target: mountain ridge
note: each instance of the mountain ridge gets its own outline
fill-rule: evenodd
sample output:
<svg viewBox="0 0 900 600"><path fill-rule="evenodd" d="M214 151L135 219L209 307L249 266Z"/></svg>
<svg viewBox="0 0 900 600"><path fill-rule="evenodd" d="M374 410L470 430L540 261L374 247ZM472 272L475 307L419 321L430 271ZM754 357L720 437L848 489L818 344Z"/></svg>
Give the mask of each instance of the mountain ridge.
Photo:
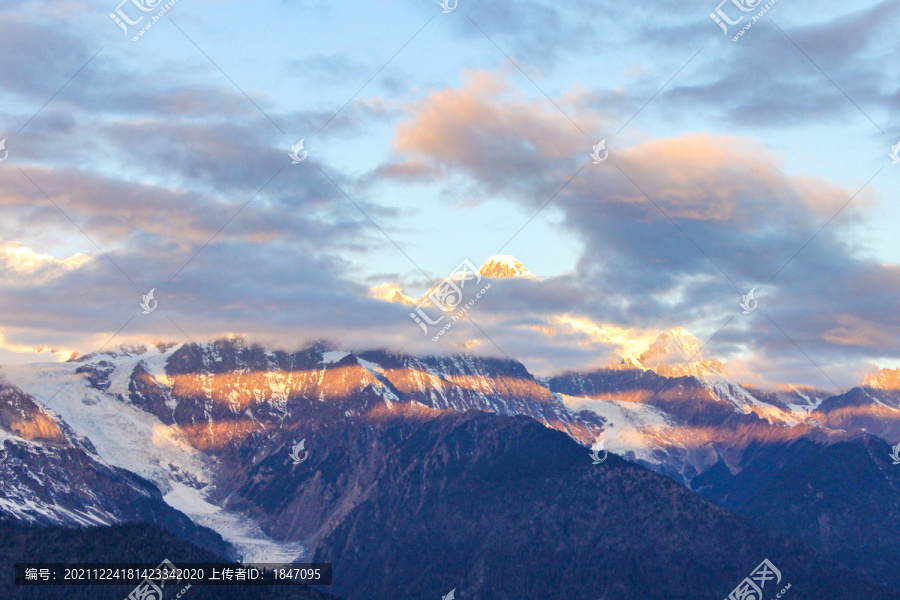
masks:
<svg viewBox="0 0 900 600"><path fill-rule="evenodd" d="M273 350L234 338L202 343L133 348L82 356L69 362L9 367L10 378L39 405L46 401L54 419L94 445L96 453L112 465L143 477L159 488L164 502L225 538L245 560L273 557L286 561L309 556L332 543L342 526L395 485L403 485L402 470L384 471L391 459L369 445L394 445L464 415L487 415L478 427L497 427L508 418L522 419L565 436L588 457L587 447L602 439L611 454L672 479L683 487L753 519L753 509L730 502L735 490L752 499L744 483L755 470L754 456L771 464L771 473L753 477L782 477L782 465L794 464L791 448L800 440L819 449L811 457L829 456L829 448L843 444L854 451L842 454L836 471L849 470L865 439L856 433L827 427L828 407L845 400L837 396L804 408L716 376L664 375L653 369L621 366L536 379L521 362L465 355L417 356L380 350L338 351L321 342L298 352ZM873 578L883 577L864 567L873 547L883 551L882 565L893 559L893 548L849 541L839 548L814 531L819 521L800 521L793 535L827 555L846 548L853 552L840 560ZM845 536L880 541L877 530L892 531L898 516L887 512L851 528L846 518L838 521ZM839 519L839 507L815 508L816 499L790 487L783 495L793 501L769 516L776 523L793 507L819 511L823 519ZM821 475L808 483L835 497L864 502L865 490L848 488ZM292 464L291 449L303 439L307 456L301 464ZM854 388L855 403L875 400L870 389ZM898 492L889 487L877 491L890 499ZM55 394L67 380L66 393Z"/></svg>

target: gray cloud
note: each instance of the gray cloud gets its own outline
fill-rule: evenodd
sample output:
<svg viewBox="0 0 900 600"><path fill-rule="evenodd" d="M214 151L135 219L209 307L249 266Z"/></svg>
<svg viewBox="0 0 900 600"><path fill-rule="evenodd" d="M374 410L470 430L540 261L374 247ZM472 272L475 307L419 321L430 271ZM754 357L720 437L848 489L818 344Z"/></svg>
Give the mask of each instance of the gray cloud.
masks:
<svg viewBox="0 0 900 600"><path fill-rule="evenodd" d="M898 300L898 268L868 259L856 229L864 220L873 189L863 192L823 230L819 231L856 193L819 179L787 175L775 158L748 140L722 135L688 135L649 141L630 148L611 148L611 159L602 165L587 165L553 201L553 208L563 212L565 225L586 243L574 278L498 285L478 309L490 315L499 344L504 347L507 327L515 328L517 319L539 316L546 320L562 312L581 314L598 322L643 328L685 327L711 335L731 315L739 314L738 299L752 287L757 288L761 308L754 321L740 321L717 337L713 347L727 355L752 347L775 363L793 364L799 355L808 375L813 367L802 354L764 315L768 315L808 354L826 364L853 362L858 366L875 356L900 356L900 322L887 307ZM559 186L584 163L584 148L576 148L566 135L541 128L553 109L514 101L483 84L431 95L398 130L395 146L401 153L398 164L414 160L428 167L419 178L463 171L484 190L485 197L508 196L537 211L547 200L546 190ZM789 262L770 285L765 283Z"/></svg>
<svg viewBox="0 0 900 600"><path fill-rule="evenodd" d="M492 73L474 71L462 89L425 90L426 98L405 106L391 99L359 104L329 125L343 135L365 137L378 124L402 117L393 145L397 159L367 174L310 160L292 168L280 132L200 54L191 49L177 61L130 63L127 53L104 51L21 134L8 140L12 159L0 169L0 237L64 258L82 251L89 259L76 265L46 261L35 269L6 255L0 263L5 344L92 348L134 316L121 337L182 337L167 315L193 339L236 332L291 348L321 337L348 347L386 346L421 352L452 352L475 339L474 352L512 355L543 371L602 364L612 348L578 332L550 335L554 317L569 313L638 330L687 326L704 339L736 313L736 320L718 335L709 350L726 358L754 352L746 362L775 380L796 380L814 371L805 356L766 318L766 314L837 379L873 357L898 357L898 268L866 258L858 233L871 192L864 193L797 255L771 285L764 284L854 193L825 181L788 175L775 157L737 136L689 135L643 141L627 148L610 135L610 161L588 165L588 142L545 98L531 99ZM654 100L653 109L675 121L697 117L740 126L749 114L766 113L760 128L860 118L853 105L768 22L754 29L737 45L721 41L706 7L668 1L562 7L541 2L474 5L470 16L533 76L568 73L568 62L628 45L645 69L625 77L623 89L601 89L586 72L580 90L554 100L589 131L606 131L631 117L702 44L706 50ZM534 214L563 187L547 210L561 212L566 230L584 244L575 273L540 281L497 281L472 316L500 349L469 323L460 323L441 344L429 343L409 318L410 308L369 299L362 281L374 275L352 271L372 253L394 247L316 168L317 163L377 222L405 228L400 211L369 201L367 192L380 182L437 184L463 179L475 198L510 198ZM2 114L8 130L17 129L103 45L60 26L65 18L33 17L0 22L0 92L15 102ZM891 109L898 102L889 71L878 66L892 48L880 43L891 31L899 9L891 2L849 6L844 15L786 30L866 110ZM319 56L282 67L333 86L369 74L366 67L324 50ZM334 113L320 108L278 114L264 92L249 91L257 104L296 138L317 129ZM18 172L20 165L135 282L133 286ZM498 52L465 18L448 21L462 40L497 60ZM759 311L741 316L736 300L753 285L759 289ZM159 311L141 316L136 302L151 287L158 288ZM410 83L385 76L378 91L410 90ZM286 167L236 219L228 221L282 166ZM227 223L225 227L171 284L167 280ZM651 203L617 167L649 195Z"/></svg>

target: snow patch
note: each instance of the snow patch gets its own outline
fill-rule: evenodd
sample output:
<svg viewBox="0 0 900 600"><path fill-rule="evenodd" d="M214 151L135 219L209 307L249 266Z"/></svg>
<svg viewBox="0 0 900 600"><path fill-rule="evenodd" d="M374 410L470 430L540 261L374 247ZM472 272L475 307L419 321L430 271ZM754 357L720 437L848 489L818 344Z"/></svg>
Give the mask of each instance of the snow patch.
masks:
<svg viewBox="0 0 900 600"><path fill-rule="evenodd" d="M352 353L348 351L327 351L323 353L322 363L327 364L335 363L341 360Z"/></svg>
<svg viewBox="0 0 900 600"><path fill-rule="evenodd" d="M169 492L163 497L167 504L190 516L194 522L216 531L235 546L241 556L241 560L246 563L262 562L271 563L289 563L302 558L306 550L301 542L279 542L268 537L255 522L238 513L225 510L208 502L200 491L184 484L175 482Z"/></svg>
<svg viewBox="0 0 900 600"><path fill-rule="evenodd" d="M681 445L667 438L667 431L678 426L664 412L653 406L640 403L569 396L564 394L554 394L570 412L577 414L582 411L588 411L603 417L605 421L604 430L601 437L605 443L605 449L616 454L625 455L633 453L636 459L655 464L661 463L660 458L654 455L654 451L661 447L669 445Z"/></svg>
<svg viewBox="0 0 900 600"><path fill-rule="evenodd" d="M102 357L115 364L117 368L110 375L111 386L108 394L92 388L83 374L75 375L76 363L46 363L27 365L11 365L5 368L9 381L58 414L76 433L91 440L101 460L139 475L153 482L162 492L166 502L199 524L213 529L234 546L243 562L289 562L299 559L304 551L303 545L295 542L282 542L268 538L254 521L238 513L226 511L208 502L203 491L212 481L213 460L184 441L179 429L161 423L155 416L115 397L116 393L127 395L127 383L137 362L144 359L150 368L157 369L161 357L121 356ZM24 503L19 506L24 515L28 512L49 509ZM103 521L103 516L79 515L83 523Z"/></svg>

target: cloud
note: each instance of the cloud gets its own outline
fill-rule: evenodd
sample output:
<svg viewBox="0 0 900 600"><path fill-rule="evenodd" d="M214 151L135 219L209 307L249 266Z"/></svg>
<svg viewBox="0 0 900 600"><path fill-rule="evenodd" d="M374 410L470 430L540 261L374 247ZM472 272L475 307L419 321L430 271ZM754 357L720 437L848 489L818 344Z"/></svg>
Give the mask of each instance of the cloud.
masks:
<svg viewBox="0 0 900 600"><path fill-rule="evenodd" d="M646 140L630 147L610 147L610 160L600 166L584 165L585 152L560 124L551 125L554 110L546 103L523 101L510 92L502 75L477 73L459 88L439 91L413 106L409 118L397 127L394 145L401 163L430 165L430 178L465 174L486 199L506 196L537 212L547 201L546 191L564 183L564 174L578 174L553 201L552 209L562 212L564 225L585 244L575 276L533 285L525 292L522 281L498 286L478 309L498 320L487 331L505 348L506 333L495 333L528 314L538 318L527 325L533 332L550 326L552 315L571 313L597 323L644 330L686 327L701 337L714 334L730 315L740 314L739 297L755 285L761 308L756 322L740 321L716 337L717 348L732 355L754 348L770 362L806 362L805 371L817 370L797 348L826 362L850 361L861 369L871 350L900 356L900 321L872 298L898 299L897 267L868 259L858 231L865 218L864 207L875 197L872 188L859 194L818 177L788 174L779 159L751 140L736 136L696 133ZM785 330L773 328L764 313Z"/></svg>
<svg viewBox="0 0 900 600"><path fill-rule="evenodd" d="M0 274L8 284L14 279L26 276L35 281L41 281L58 276L62 273L82 267L91 258L81 253L62 259L58 259L50 255L36 253L30 248L23 247L20 243L0 240Z"/></svg>
<svg viewBox="0 0 900 600"><path fill-rule="evenodd" d="M894 37L900 6L893 2L882 0L877 2L844 3L827 12L805 12L799 20L780 3L766 14L779 25L768 22L756 26L736 44L728 41L738 26L734 26L726 41L711 46L704 30L663 28L663 35L651 37L664 45L680 35L682 44L687 36L704 49L690 72L680 77L661 94L658 100L680 114L686 109L704 106L704 116L745 129L751 116L754 129L823 125L823 120L841 127L850 119L870 130L869 115L881 128L889 124L884 116L897 102L891 83L894 74L883 67L890 59L890 40Z"/></svg>
<svg viewBox="0 0 900 600"><path fill-rule="evenodd" d="M387 146L371 125L396 122L389 161L363 174L349 151L329 163L323 151L296 169L287 166L287 142L266 116L192 47L151 60L128 46L107 47L72 30L79 3L11 3L0 25L0 78L7 122L22 125L102 46L103 50L9 145L12 159L0 169L0 240L5 326L2 347L98 348L120 331L114 343L157 336L184 340L240 332L284 347L323 337L352 349L384 345L423 353L460 351L511 356L542 372L604 364L613 351L665 329L685 327L704 342L714 337L709 352L773 380L823 382L810 357L835 379L848 378L873 356L899 358L898 266L881 264L864 251L865 206L877 193L870 187L844 207L856 191L819 177L791 173L760 139L709 133L711 126L753 127L816 127L822 138L856 108L774 26L758 26L738 44L706 44L720 34L704 8L668 1L565 6L542 2L477 4L469 14L502 51L458 12L442 22L469 48L485 54L456 86L427 88L381 81L378 97L370 89L334 122L346 147L371 158ZM560 218L564 232L583 244L576 271L541 281L499 281L441 345L429 343L409 317L410 308L366 296L373 270L397 271L396 264L372 266L374 254L394 247L370 221L390 223L399 231L441 220L409 218L392 196L465 189L472 205L512 200L525 215L517 240L535 244L525 220L543 210ZM888 61L897 4L869 1L783 27L866 112L891 109L897 103ZM271 65L271 73L303 73L327 86L372 74L334 47L323 46L310 58ZM651 110L634 123L635 142L608 135L609 161L591 165L587 155L599 132L634 115L701 45L706 49L653 99L653 111L665 116L665 135L645 129ZM286 131L315 131L334 113L309 108L280 112L278 98L250 90L255 102ZM449 49L439 48L417 63L397 61L404 74L430 67L423 80L431 83ZM566 89L548 100L507 63L505 51L544 89ZM136 303L155 286L160 309L142 316ZM756 286L759 310L742 315L737 301ZM315 167L321 167L366 212L365 216ZM319 5L316 18L342 18L328 6ZM47 193L65 216L14 167L18 166Z"/></svg>
<svg viewBox="0 0 900 600"><path fill-rule="evenodd" d="M395 151L411 158L387 167L387 174L414 176L444 176L461 171L470 173L491 193L503 192L531 196L536 181L534 173L551 174L570 164L573 154L584 149L584 143L579 133L560 111L546 109L546 99L527 99L509 83L507 74L473 70L466 73L461 88L449 88L430 93L426 98L409 106L409 116L397 126L392 145Z"/></svg>

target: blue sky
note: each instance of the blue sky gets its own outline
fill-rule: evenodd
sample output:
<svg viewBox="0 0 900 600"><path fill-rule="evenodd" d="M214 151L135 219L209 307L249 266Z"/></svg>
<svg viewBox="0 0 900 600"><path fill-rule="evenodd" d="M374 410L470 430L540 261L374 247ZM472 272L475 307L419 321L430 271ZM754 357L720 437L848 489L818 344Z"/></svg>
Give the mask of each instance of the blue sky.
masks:
<svg viewBox="0 0 900 600"><path fill-rule="evenodd" d="M870 365L896 366L900 210L894 200L900 176L887 153L900 139L894 35L900 8L880 1L802 3L780 0L735 43L708 17L717 4L662 1L574 3L461 1L446 15L436 2L208 2L180 0L135 43L110 20L116 2L7 2L0 26L0 124L10 158L0 166L2 271L0 360L36 360L33 346L89 352L103 345L162 337L179 341L239 333L285 348L324 338L344 347L386 347L421 352L471 351L512 356L539 372L599 366L616 354L617 344L565 327L566 319L618 327L639 337L684 326L745 379L827 386L853 384ZM416 296L466 258L478 264L501 250L520 259L540 280L500 283L473 315L490 338L467 326L439 345L421 339L405 308L369 297L368 287L395 281ZM755 286L761 310L744 316L736 301ZM162 310L143 316L136 302L154 287ZM611 160L591 165L590 147L605 137ZM286 152L303 137L309 159L292 166ZM722 9L747 21L759 9L740 11L737 0ZM130 0L121 9L134 18L143 14Z"/></svg>

